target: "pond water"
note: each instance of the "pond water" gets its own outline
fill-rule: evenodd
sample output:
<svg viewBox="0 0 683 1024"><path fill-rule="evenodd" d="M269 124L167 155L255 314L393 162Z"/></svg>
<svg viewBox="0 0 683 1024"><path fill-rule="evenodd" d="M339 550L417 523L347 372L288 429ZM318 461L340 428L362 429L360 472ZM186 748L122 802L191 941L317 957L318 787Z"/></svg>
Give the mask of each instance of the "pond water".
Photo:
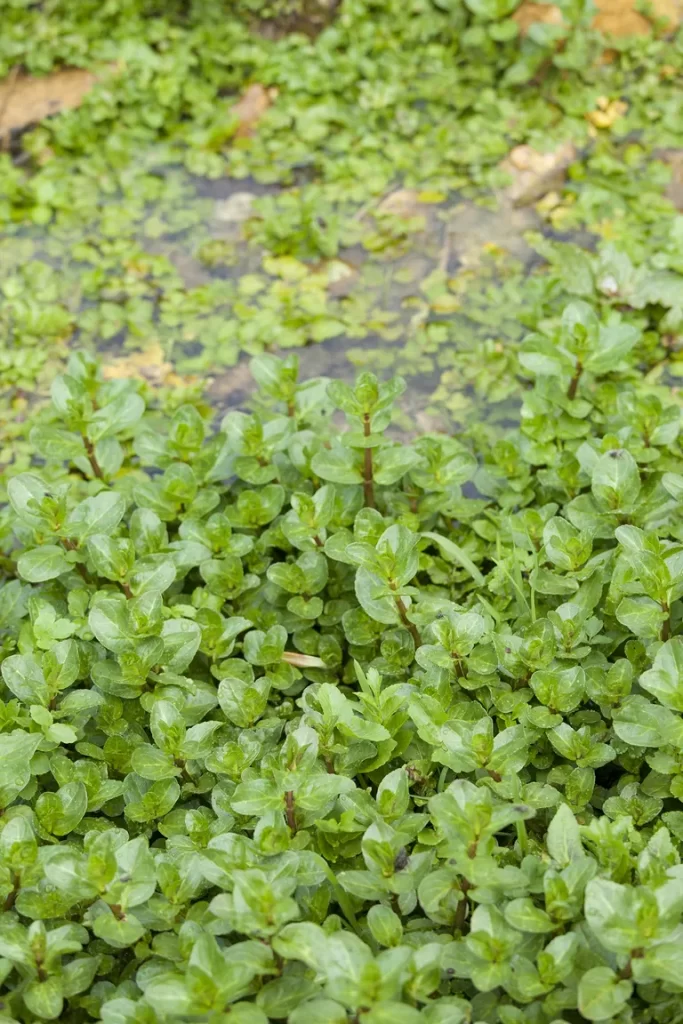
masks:
<svg viewBox="0 0 683 1024"><path fill-rule="evenodd" d="M532 207L519 208L501 191L486 207L458 195L421 194L415 190L395 189L347 217L340 242L328 258L277 256L277 212L262 209L262 201L290 199L299 193L249 180L196 178L177 168L162 168L159 196L143 203L126 225L122 212L130 207L130 197L112 196L94 231L85 214L62 225L22 227L0 252L0 274L9 290L10 315L17 272L42 281L45 302L57 301L73 328L67 343L94 346L102 355L106 374L137 373L153 383L162 382L166 366L186 382L199 376L207 383L207 396L218 411L247 404L252 384L248 368L250 355L263 349L300 355L302 377L333 376L350 379L363 366L384 375L397 371L407 376L410 384L403 402L404 428L449 430L477 404L480 413L489 403L476 400L475 387L454 367L454 353L487 342L495 351L509 337L517 339L526 331L505 282L518 285L537 274L543 262L525 239L526 232L543 230L544 224ZM516 399L495 405L497 420L515 419ZM272 233L265 248L263 224Z"/></svg>

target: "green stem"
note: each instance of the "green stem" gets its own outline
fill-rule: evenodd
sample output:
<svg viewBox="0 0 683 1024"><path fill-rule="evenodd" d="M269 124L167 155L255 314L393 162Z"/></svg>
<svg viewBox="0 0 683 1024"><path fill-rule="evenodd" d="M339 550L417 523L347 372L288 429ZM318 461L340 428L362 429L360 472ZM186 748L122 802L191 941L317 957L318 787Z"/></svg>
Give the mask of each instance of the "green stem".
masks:
<svg viewBox="0 0 683 1024"><path fill-rule="evenodd" d="M324 871L333 889L336 901L341 909L347 921L354 932L366 942L368 938L362 934L356 917L347 895L339 884L329 864L324 863Z"/></svg>
<svg viewBox="0 0 683 1024"><path fill-rule="evenodd" d="M521 820L516 822L516 826L517 838L520 849L520 852L523 858L528 854L528 835L525 821Z"/></svg>

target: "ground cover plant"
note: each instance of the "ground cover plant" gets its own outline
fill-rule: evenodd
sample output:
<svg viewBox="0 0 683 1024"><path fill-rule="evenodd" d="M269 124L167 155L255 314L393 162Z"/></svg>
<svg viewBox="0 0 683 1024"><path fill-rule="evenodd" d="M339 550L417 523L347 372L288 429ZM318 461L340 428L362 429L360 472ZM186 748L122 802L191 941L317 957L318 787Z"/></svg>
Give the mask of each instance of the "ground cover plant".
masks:
<svg viewBox="0 0 683 1024"><path fill-rule="evenodd" d="M1 130L8 101L0 105L0 1022L275 1024L683 1024L683 452L680 441L683 244L680 192L682 33L651 9L625 11L647 34L612 39L590 3L539 5L503 0L194 0L4 0L0 38L0 79L86 68L99 78L81 106L17 135ZM559 176L510 185L511 167L565 152ZM205 376L236 365L228 412ZM337 372L345 352L361 373Z"/></svg>
<svg viewBox="0 0 683 1024"><path fill-rule="evenodd" d="M392 406L406 385L363 372L353 385L318 378L298 383L296 360L263 355L251 362L258 390L253 413L229 412L215 432L197 404L146 403L139 381L102 381L92 356L73 354L29 436L38 459L8 482L9 504L3 515L2 680L0 751L0 959L3 1019L127 1022L204 1021L310 1024L604 1021L673 1022L682 1020L683 665L680 408L643 386L638 368L643 338L636 328L575 301L546 335L529 335L520 358L531 379L518 431L502 439L481 433L392 438Z"/></svg>
<svg viewBox="0 0 683 1024"><path fill-rule="evenodd" d="M7 385L42 394L73 344L109 347L109 351L161 350L181 374L204 373L236 364L242 354L328 342L345 344L356 366L429 377L425 402L459 423L482 413L484 404L516 388L506 351L545 318L557 314L585 280L585 261L618 262L629 297L597 289L592 301L627 302L655 328L667 313L675 328L683 305L679 230L671 226L675 208L663 195L672 171L658 158L683 144L680 108L681 36L651 14L653 31L642 37L613 39L592 27L592 3L561 3L550 20L525 26L527 4L424 0L347 0L315 40L301 33L266 39L253 32L253 18L296 15L299 3L208 0L157 4L149 0L52 0L41 3L13 0L4 5L0 50L0 77L20 67L37 76L72 65L94 72L99 79L80 107L2 142L0 154L0 288L0 368ZM497 223L484 238L483 267L472 267L459 248L458 206L474 200L492 205L510 177L501 162L519 144L544 151L573 145L567 180L542 200L535 221L537 238L525 261L507 259ZM227 179L257 196L238 247L215 235L210 197ZM234 111L241 93L260 88L259 122L244 129ZM539 271L559 238L566 246L547 274L528 276L530 260ZM406 190L414 196L406 211L385 203ZM578 263L584 273L553 273ZM482 367L478 355L487 344L490 352ZM450 261L448 233L455 212Z"/></svg>

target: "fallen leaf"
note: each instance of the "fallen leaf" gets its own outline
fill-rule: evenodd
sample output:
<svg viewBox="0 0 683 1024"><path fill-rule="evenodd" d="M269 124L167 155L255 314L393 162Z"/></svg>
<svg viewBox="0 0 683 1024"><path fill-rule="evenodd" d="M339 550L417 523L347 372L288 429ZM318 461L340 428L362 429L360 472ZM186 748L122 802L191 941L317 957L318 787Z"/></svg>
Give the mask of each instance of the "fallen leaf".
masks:
<svg viewBox="0 0 683 1024"><path fill-rule="evenodd" d="M23 74L12 73L0 86L0 137L23 129L63 110L77 108L97 81L95 74L83 69L71 68L42 77L34 77Z"/></svg>
<svg viewBox="0 0 683 1024"><path fill-rule="evenodd" d="M636 10L637 0L595 0L598 11L592 22L593 27L607 35L619 36L646 35L652 31L652 23ZM681 13L675 0L652 0L652 6L655 16L666 21L668 29L673 30L681 21Z"/></svg>
<svg viewBox="0 0 683 1024"><path fill-rule="evenodd" d="M240 138L247 137L252 134L257 124L266 112L277 95L277 89L272 88L268 89L257 82L248 87L240 98L231 109L231 114L238 120L238 126L235 133L235 137Z"/></svg>
<svg viewBox="0 0 683 1024"><path fill-rule="evenodd" d="M526 36L531 26L538 23L559 26L566 25L560 8L553 4L534 3L529 0L524 0L511 17L517 23L521 36Z"/></svg>
<svg viewBox="0 0 683 1024"><path fill-rule="evenodd" d="M566 141L553 151L542 153L527 145L516 146L501 164L501 168L511 175L513 180L506 193L508 198L517 206L528 205L540 199L550 191L557 189L564 180L567 170L576 158L576 149L572 143Z"/></svg>
<svg viewBox="0 0 683 1024"><path fill-rule="evenodd" d="M249 219L251 215L254 201L257 197L255 193L247 192L236 192L226 199L217 201L215 208L215 218L218 222L239 224Z"/></svg>
<svg viewBox="0 0 683 1024"><path fill-rule="evenodd" d="M628 109L628 104L620 100L610 100L605 96L598 98L596 105L597 109L586 114L586 118L597 128L604 129L610 128L615 122L619 118L625 114Z"/></svg>
<svg viewBox="0 0 683 1024"><path fill-rule="evenodd" d="M124 379L131 377L144 381L153 386L160 386L185 387L192 383L195 378L187 377L181 377L174 372L173 364L167 361L161 345L155 344L142 351L134 352L122 357L112 360L104 365L102 371L105 380Z"/></svg>

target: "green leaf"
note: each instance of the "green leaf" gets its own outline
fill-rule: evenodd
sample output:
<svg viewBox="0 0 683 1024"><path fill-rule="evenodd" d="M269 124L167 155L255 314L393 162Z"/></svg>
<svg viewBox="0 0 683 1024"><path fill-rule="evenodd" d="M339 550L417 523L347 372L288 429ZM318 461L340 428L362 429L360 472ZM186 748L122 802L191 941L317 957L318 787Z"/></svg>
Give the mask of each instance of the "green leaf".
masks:
<svg viewBox="0 0 683 1024"><path fill-rule="evenodd" d="M126 597L122 594L98 597L88 616L88 623L94 635L104 647L115 653L121 653L131 648L134 635L128 612Z"/></svg>
<svg viewBox="0 0 683 1024"><path fill-rule="evenodd" d="M615 972L608 967L594 967L587 971L580 979L578 993L578 1003L580 1012L585 1019L593 1021L599 1021L611 1019L619 1014L632 993L633 985L629 980L619 979Z"/></svg>
<svg viewBox="0 0 683 1024"><path fill-rule="evenodd" d="M62 548L56 545L47 544L25 552L19 556L17 563L17 569L21 577L28 582L35 583L45 582L54 579L67 572L73 567Z"/></svg>
<svg viewBox="0 0 683 1024"><path fill-rule="evenodd" d="M50 698L50 693L41 667L34 658L28 655L14 655L4 660L1 669L3 678L10 691L23 702L27 704L39 703L46 706Z"/></svg>
<svg viewBox="0 0 683 1024"><path fill-rule="evenodd" d="M427 531L421 534L422 536L428 538L436 543L446 557L461 565L469 574L476 583L482 587L485 583L485 579L481 572L461 548L448 538L442 536L436 533Z"/></svg>
<svg viewBox="0 0 683 1024"><path fill-rule="evenodd" d="M122 519L126 508L126 501L123 495L112 491L102 491L98 495L88 498L81 502L71 511L64 524L64 536L74 539L80 544L89 538L97 534L111 535L115 531Z"/></svg>
<svg viewBox="0 0 683 1024"><path fill-rule="evenodd" d="M86 786L81 782L70 782L59 789L56 793L46 792L41 794L36 803L36 813L43 828L49 833L60 836L66 835L76 827L86 813L88 801Z"/></svg>
<svg viewBox="0 0 683 1024"><path fill-rule="evenodd" d="M62 1012L64 1000L61 980L55 976L42 981L29 981L23 992L23 999L27 1009L38 1018L45 1020L53 1020L59 1018Z"/></svg>
<svg viewBox="0 0 683 1024"><path fill-rule="evenodd" d="M13 792L10 800L27 785L31 776L30 762L37 749L41 739L41 733L30 734L20 729L0 735L0 787L6 794Z"/></svg>
<svg viewBox="0 0 683 1024"><path fill-rule="evenodd" d="M638 695L627 697L618 709L613 712L614 729L618 737L626 743L636 747L659 747L675 740L680 731L677 727L678 721L672 713L665 708L655 705Z"/></svg>
<svg viewBox="0 0 683 1024"><path fill-rule="evenodd" d="M580 837L580 829L573 813L567 804L561 804L552 819L548 827L546 842L549 854L558 865L564 867L585 856Z"/></svg>
<svg viewBox="0 0 683 1024"><path fill-rule="evenodd" d="M653 668L641 674L639 681L641 687L649 692L662 704L666 707L676 711L683 712L683 638L673 638L662 645L656 653Z"/></svg>
<svg viewBox="0 0 683 1024"><path fill-rule="evenodd" d="M363 477L358 465L358 459L352 450L338 443L329 449L324 449L314 455L311 464L312 471L321 478L337 484L362 484Z"/></svg>
<svg viewBox="0 0 683 1024"><path fill-rule="evenodd" d="M602 510L612 512L629 512L639 497L641 485L638 467L632 455L626 449L612 449L600 457L595 464L592 475L591 490L598 505Z"/></svg>

